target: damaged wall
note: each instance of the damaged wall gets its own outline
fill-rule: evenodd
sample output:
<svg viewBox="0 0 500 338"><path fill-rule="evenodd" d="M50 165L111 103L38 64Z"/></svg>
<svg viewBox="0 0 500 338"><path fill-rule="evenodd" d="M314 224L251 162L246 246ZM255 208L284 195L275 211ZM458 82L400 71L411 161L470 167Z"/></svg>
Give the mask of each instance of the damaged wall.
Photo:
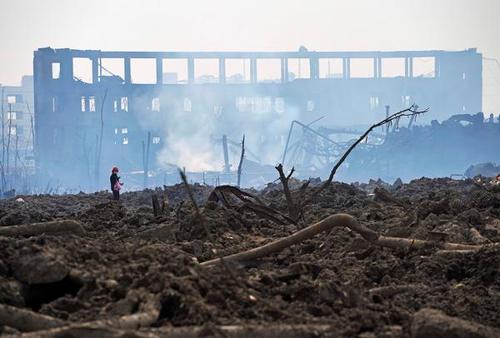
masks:
<svg viewBox="0 0 500 338"><path fill-rule="evenodd" d="M185 166L190 170L201 169L212 163L211 169L222 169L212 162L219 160L205 146L227 134L230 139L239 140L244 133L248 135L249 148L258 155L263 163L279 162L290 120L311 121L323 116L322 124L329 126L348 126L369 124L385 116L385 105L395 110L417 103L432 110L424 122L434 119L443 120L458 112L475 113L481 110L482 56L473 49L457 52L434 51L392 52L311 52L304 50L297 52L107 52L103 51L41 48L34 53L34 62L37 156L42 173L63 185L85 189L95 175L94 188L106 187L106 175L110 167L115 164L127 171L143 170L143 143L150 131L151 168L168 163ZM181 157L198 161L183 163ZM101 142L102 149L100 160L98 155ZM188 139L196 140L195 147Z"/></svg>

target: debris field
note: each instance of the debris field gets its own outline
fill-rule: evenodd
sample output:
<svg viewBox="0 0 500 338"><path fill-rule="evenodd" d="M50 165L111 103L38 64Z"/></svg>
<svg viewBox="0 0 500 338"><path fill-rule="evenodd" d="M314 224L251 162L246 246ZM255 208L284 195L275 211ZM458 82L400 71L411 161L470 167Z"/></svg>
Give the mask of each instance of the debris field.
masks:
<svg viewBox="0 0 500 338"><path fill-rule="evenodd" d="M0 320L2 336L41 337L422 337L500 337L500 208L500 186L484 181L421 178L408 183L373 181L367 184L349 184L334 182L311 200L296 222L288 217L289 211L281 183L272 183L262 190L245 190L197 185L179 185L122 194L120 202L113 201L107 191L93 194L20 196L0 202ZM330 221L335 224L305 238L253 259L235 258L229 255L252 249L307 230L312 223L323 227ZM290 178L290 189L296 191L304 183ZM313 180L306 190L313 189L321 183Z"/></svg>

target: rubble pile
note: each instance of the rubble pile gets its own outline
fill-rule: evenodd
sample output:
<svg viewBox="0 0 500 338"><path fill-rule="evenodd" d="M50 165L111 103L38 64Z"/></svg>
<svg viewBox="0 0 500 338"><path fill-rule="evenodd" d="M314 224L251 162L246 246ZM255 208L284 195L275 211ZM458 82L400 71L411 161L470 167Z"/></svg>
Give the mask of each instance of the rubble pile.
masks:
<svg viewBox="0 0 500 338"><path fill-rule="evenodd" d="M334 183L313 199L297 224L275 221L250 208L244 208L231 199L227 204L208 200L213 188L201 185L190 186L201 213L196 214L184 186L124 193L120 202L112 201L106 192L92 194L21 196L0 202L0 320L3 335L49 336L71 331L74 336L86 336L90 327L102 337L120 337L127 331L127 337L213 336L218 337L268 337L259 330L264 327L276 337L422 337L426 336L457 337L459 331L479 337L495 337L498 333L500 322L500 247L494 243L500 243L500 186L471 179L461 180L423 178L404 184L399 180L393 184L377 181L361 184ZM374 245L343 226L261 259L241 264L228 262L204 268L200 263L253 248L293 234L309 225L336 213L347 213L355 217L360 224L382 235L431 241L434 245L393 249ZM270 184L261 191L249 191L267 206L285 215L288 209L280 184ZM444 242L480 245L480 250L439 250ZM152 206L152 195L169 204L155 217ZM36 224L13 235L2 235L2 229L18 229L27 224ZM28 234L37 226L52 227L58 231ZM307 189L313 189L320 182L313 182Z"/></svg>

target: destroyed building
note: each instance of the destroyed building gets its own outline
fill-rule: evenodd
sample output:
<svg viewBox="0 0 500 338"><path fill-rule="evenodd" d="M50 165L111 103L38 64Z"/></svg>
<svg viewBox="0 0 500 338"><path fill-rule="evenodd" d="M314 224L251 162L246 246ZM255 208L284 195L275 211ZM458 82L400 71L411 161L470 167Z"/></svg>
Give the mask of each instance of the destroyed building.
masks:
<svg viewBox="0 0 500 338"><path fill-rule="evenodd" d="M33 76L23 76L19 86L0 86L1 118L0 116L1 126L0 132L2 147L2 163L5 164L4 170L6 175L10 176L27 172L32 173L35 168L33 149L34 127Z"/></svg>
<svg viewBox="0 0 500 338"><path fill-rule="evenodd" d="M216 140L226 135L235 141L252 131L253 151L263 163L278 163L285 144L289 125L292 120L310 122L320 118L323 126L365 126L385 116L387 106L396 111L416 103L422 107L431 107L432 112L419 121L428 123L434 119L442 121L457 113L474 114L482 110L482 56L475 48L462 51L316 52L303 49L297 52L129 52L40 48L34 54L34 73L37 159L42 173L49 174L65 186L80 186L73 177L85 179L103 176L115 164L127 171L143 170L148 156L150 168L158 167L158 155L173 140L166 126L173 128L185 119L195 119L199 131L208 120L216 126L211 135ZM269 149L278 149L279 156L264 158ZM277 120L284 128L274 128Z"/></svg>

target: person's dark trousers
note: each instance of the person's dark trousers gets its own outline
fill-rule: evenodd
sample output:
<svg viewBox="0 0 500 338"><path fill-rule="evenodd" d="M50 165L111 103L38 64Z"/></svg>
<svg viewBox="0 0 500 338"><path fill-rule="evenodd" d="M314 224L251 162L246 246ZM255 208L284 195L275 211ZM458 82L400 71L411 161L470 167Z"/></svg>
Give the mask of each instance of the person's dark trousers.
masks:
<svg viewBox="0 0 500 338"><path fill-rule="evenodd" d="M113 190L113 199L115 200L119 200L119 195L120 195L119 191Z"/></svg>

